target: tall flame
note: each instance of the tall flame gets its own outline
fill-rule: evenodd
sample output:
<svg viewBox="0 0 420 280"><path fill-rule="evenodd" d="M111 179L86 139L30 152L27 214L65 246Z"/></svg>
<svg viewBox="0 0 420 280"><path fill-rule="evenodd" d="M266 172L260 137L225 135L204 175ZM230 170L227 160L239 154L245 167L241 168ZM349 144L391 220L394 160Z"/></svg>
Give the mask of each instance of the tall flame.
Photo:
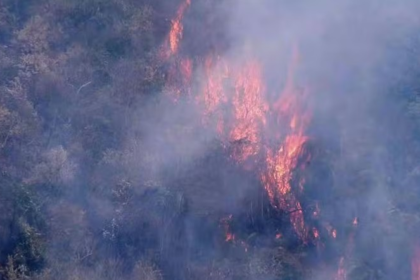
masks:
<svg viewBox="0 0 420 280"><path fill-rule="evenodd" d="M295 49L286 84L282 93L273 107L276 119L275 124L280 127L285 121L287 125L289 132L282 143L276 148L268 147L266 159L267 172L262 175L262 180L271 202L273 206L282 210L290 213L290 220L295 230L300 237L305 240L307 234L307 230L305 226L302 207L296 196L296 191L293 190L292 183L294 179L294 170L299 167L299 161L303 155L303 150L304 144L310 139L304 134L309 121L309 117L308 113L303 111L302 102L299 98L303 96L306 92L297 89L294 83L294 73L296 69L298 61L298 53ZM304 181L298 181L298 190L302 192ZM281 139L281 134L276 136Z"/></svg>
<svg viewBox="0 0 420 280"><path fill-rule="evenodd" d="M299 167L299 163L303 154L303 146L308 140L305 131L310 119L309 115L301 104L301 98L305 96L306 92L296 88L294 84L294 73L298 58L297 49L295 52L285 87L277 101L270 107L267 98L267 91L263 77L262 65L255 59L250 59L242 63L230 64L226 61L219 58L207 57L204 67L206 79L203 90L203 94L198 96L197 100L204 106L205 119L210 119L216 122L216 129L223 140L230 143L233 158L239 163L243 163L252 158L265 158L266 171L261 174L261 178L273 207L289 213L293 226L300 237L305 238L307 231L305 226L302 208L291 185L294 178L294 170ZM285 136L278 135L276 141L280 145L272 147L267 141L272 133L267 127L267 120L274 117L277 130L286 129ZM304 180L299 180L297 188L302 192Z"/></svg>
<svg viewBox="0 0 420 280"><path fill-rule="evenodd" d="M302 205L300 198L305 191L305 179L302 174L311 156L305 147L310 138L306 132L311 120L311 114L306 103L308 92L305 88L299 87L296 76L300 58L297 46L293 50L292 57L283 89L275 94L265 82L263 63L252 55L245 59L232 61L213 52L204 59L183 57L178 54L183 33L182 21L186 10L191 4L191 0L185 0L178 9L176 16L171 22L171 28L163 49L164 58L170 63L166 85L170 92L170 96L175 102L186 92L186 98L192 98L194 77L201 77L198 92L194 96L195 105L199 107L202 114L202 124L215 130L223 145L230 153L232 159L242 167L260 171L260 179L272 207L289 217L290 223L299 238L305 243L312 241L318 248L323 245L325 231L332 240L343 238L343 233L338 231L328 223L321 220L321 212L318 202L306 214L306 205ZM353 230L350 235L348 246L337 263L335 280L346 280L345 263L353 249L353 236L359 222L356 217L353 221ZM247 252L247 244L231 231L232 214L220 220L224 233L225 241L231 244L242 244ZM420 252L413 259L413 280L420 280ZM306 224L305 219L317 220L317 227L310 223ZM275 239L283 238L281 233L276 233ZM272 102L272 96L279 96L276 100Z"/></svg>
<svg viewBox="0 0 420 280"><path fill-rule="evenodd" d="M255 155L259 152L261 140L261 125L265 123L265 115L268 107L263 99L264 87L262 80L261 66L255 61L247 63L237 74L235 78L235 89L232 99L234 124L229 136L230 140L234 143L238 143L238 141L246 141L240 145L235 145L234 148L233 153L234 158L240 161L244 161L250 157Z"/></svg>
<svg viewBox="0 0 420 280"><path fill-rule="evenodd" d="M205 123L211 119L216 119L217 131L221 137L224 133L224 116L220 112L220 107L227 103L228 101L224 86L225 81L229 76L229 71L227 63L219 57L215 59L211 56L210 56L205 59L204 67L205 73L205 80L202 91L202 95L197 96L197 102L204 106L203 114L205 115L204 122Z"/></svg>
<svg viewBox="0 0 420 280"><path fill-rule="evenodd" d="M176 16L171 22L171 26L169 34L167 41L169 46L169 49L167 54L168 56L175 55L178 51L180 42L183 36L183 32L184 28L182 22L183 17L187 9L191 4L191 0L186 0L186 1L182 3L177 12Z"/></svg>
<svg viewBox="0 0 420 280"><path fill-rule="evenodd" d="M311 229L306 227L302 205L298 198L304 190L304 178L297 178L295 171L304 167L302 163L305 155L304 147L309 138L305 133L310 120L310 116L302 101L306 96L307 92L297 87L295 79L296 69L298 65L299 55L297 48L295 48L284 88L276 101L270 104L263 75L263 64L252 55L243 61L232 62L215 55L209 55L204 61L204 81L201 93L195 97L198 104L203 107L203 124L215 124L215 128L222 141L229 149L234 160L246 167L251 167L255 163L261 163L261 158L265 167L261 174L261 179L273 207L289 215L291 223L299 236L304 240ZM183 91L191 91L193 64L190 59L176 59L170 70L167 85L170 89L172 98L177 101ZM169 56L175 55L178 51L183 32L182 19L186 10L191 4L190 0L186 0L180 7L172 23L168 39L169 46L168 51ZM274 138L272 130L276 131ZM281 131L283 135L276 132Z"/></svg>
<svg viewBox="0 0 420 280"><path fill-rule="evenodd" d="M250 61L231 66L224 59L208 57L205 62L205 68L206 82L204 83L203 94L196 99L204 106L204 112L206 119L213 119L216 123L216 128L221 138L233 144L233 150L232 155L235 160L241 162L258 153L261 147L261 130L262 126L265 122L265 117L268 107L264 99L265 87L262 80L262 74L261 65L255 60Z"/></svg>
<svg viewBox="0 0 420 280"><path fill-rule="evenodd" d="M158 54L158 58L163 62L172 62L169 66L165 87L166 91L168 91L171 98L175 101L179 99L184 91L189 92L190 88L189 87L192 79L193 61L189 58L183 58L178 55L180 42L183 36L183 27L182 20L187 9L191 4L191 0L186 0L181 5L178 10L175 17L171 22L170 32ZM169 61L171 57L173 61Z"/></svg>

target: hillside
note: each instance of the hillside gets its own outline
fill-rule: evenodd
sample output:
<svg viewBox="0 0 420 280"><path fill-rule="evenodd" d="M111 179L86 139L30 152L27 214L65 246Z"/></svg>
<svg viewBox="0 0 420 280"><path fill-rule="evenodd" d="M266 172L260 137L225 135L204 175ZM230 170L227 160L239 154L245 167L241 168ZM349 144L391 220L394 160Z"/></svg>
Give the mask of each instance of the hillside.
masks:
<svg viewBox="0 0 420 280"><path fill-rule="evenodd" d="M191 0L2 0L0 4L0 280L43 279L72 280L94 279L183 280L325 280L420 279L420 13L420 5L412 1L317 1Z"/></svg>

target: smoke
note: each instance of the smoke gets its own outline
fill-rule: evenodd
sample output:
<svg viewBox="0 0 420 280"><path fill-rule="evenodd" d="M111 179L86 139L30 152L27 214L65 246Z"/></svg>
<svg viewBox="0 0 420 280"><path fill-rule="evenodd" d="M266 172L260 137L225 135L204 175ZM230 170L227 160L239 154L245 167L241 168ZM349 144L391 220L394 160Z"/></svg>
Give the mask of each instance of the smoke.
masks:
<svg viewBox="0 0 420 280"><path fill-rule="evenodd" d="M219 50L223 59L239 64L253 56L262 62L266 82L274 100L287 82L287 73L291 63L293 48L298 47L300 55L296 77L297 83L308 89L313 117L309 132L315 146L322 147L325 154L332 153L331 178L326 177L314 180L312 184L321 184L313 188L318 192L314 197L321 201L336 200L330 209L321 209L326 217L336 225L345 237L339 237L336 253L346 259L347 267L360 265L351 261L364 262L366 266L374 266L381 262L382 271L373 271L374 276L395 279L402 273L407 273L407 266L400 262L409 255L410 248L400 247L405 237L412 235L402 227L390 229L396 218L388 215L394 206L392 188L402 188L394 177L395 166L388 163L403 156L389 149L389 145L399 145L394 125L406 125L396 123L394 118L398 111L389 92L399 83L404 65L396 61L420 26L418 14L419 4L414 1L325 1L312 2L232 0L226 2L207 12L211 14L222 14L225 18L224 37L218 37L218 32L202 31L209 34L209 41L215 40L214 44L206 42L196 42L193 37L196 31L192 30L194 11L204 9L205 4L192 2L191 12L186 14L184 53L204 53L206 48ZM195 211L198 203L206 211L217 211L236 214L244 210L242 202L250 190L262 188L255 178L253 182L236 178L241 173L227 174L226 170L230 163L218 161L202 166L196 163L217 152L212 148L220 139L215 131L204 128L196 107L190 100L181 98L176 104L162 102L140 116L145 118L145 123L137 124L146 136L142 149L159 155L158 178L168 184L172 184L177 176L191 175L194 179L210 175L204 172L197 177L190 174L201 168L213 168L216 181L230 191L222 190L209 179L199 183L188 180L183 182L196 185L197 190L186 193ZM354 217L361 217L356 241L348 241L352 233L344 232L347 221L353 221ZM332 267L311 273L310 279L324 279L328 269L334 270L338 262L337 258L326 262ZM192 215L189 220L191 235L199 235L193 221L199 216ZM197 80L193 92L198 90L203 81L202 70L196 73ZM210 246L204 242L194 243L190 247ZM346 196L338 195L338 189L347 189ZM250 265L260 261L261 257L253 257ZM279 128L274 126L268 129L274 135ZM205 201L197 192L204 194L209 201ZM223 28L209 25L218 30ZM312 173L320 170L314 167ZM155 120L149 116L158 116Z"/></svg>
<svg viewBox="0 0 420 280"><path fill-rule="evenodd" d="M230 49L226 55L235 57L248 56L247 47L251 49L266 62L265 70L272 79L273 86L279 87L278 80L285 79L285 72L293 45L298 45L301 54L298 81L308 88L314 117L311 128L312 137L331 151L335 144L338 149L332 169L334 174L334 188L348 188L348 196L335 198L342 207L334 207L333 220L337 225L354 215L359 215L362 222L353 254L354 258L373 266L382 262L383 271L371 272L377 276L395 280L405 273L408 266L400 261L409 255L410 248L400 246L406 242L402 241L412 234L403 227L392 228L396 221L395 215L388 215L395 205L393 199L394 189L404 188L395 176L397 165L389 164L405 156L390 149L390 145L402 145L395 129L407 124L394 121L398 110L391 92L403 78L404 65L398 61L403 53L408 51L407 47L420 26L417 12L420 7L415 1L321 1L314 2L301 1L230 1L226 8L229 12ZM320 197L330 197L332 190L325 185L324 189L319 188ZM397 129L400 134L407 131ZM350 241L340 239L344 244ZM353 257L348 255L350 264ZM323 274L319 279L326 279ZM362 181L364 186L357 185Z"/></svg>
<svg viewBox="0 0 420 280"><path fill-rule="evenodd" d="M340 269L352 279L361 271L370 273L365 279L407 279L410 272L410 243L415 237L401 217L395 195L405 187L415 188L416 183L402 180L415 164L404 161L409 151L401 154L399 147L411 125L399 117L401 108L393 94L404 77L405 63L400 61L409 50L410 40L420 28L419 2L406 0L335 1L331 0L310 1L260 0L192 1L191 5L181 4L183 15L175 15L183 25L179 43L178 53L173 54L160 50L156 51L154 75L162 77L162 91L148 96L131 111L125 112L106 97L106 107L116 109L118 131L123 135L116 146L106 150L95 170L83 170L83 157L77 167L65 149L56 148L45 155L45 163L35 167L40 177L53 176L44 172L50 165L61 166L52 179L67 183L92 171L91 183L99 188L98 195L79 198L86 193L81 185L72 199L89 209L87 214L77 207L61 202L50 209L53 215L63 218L51 226L56 235L47 250L53 257L64 249L79 252L75 259L81 263L96 253L108 261L120 271L153 270L155 263L164 274L156 273L155 279L334 279ZM304 191L296 197L304 209L309 239L303 242L297 235L293 223L286 214L271 206L261 178L266 163L260 157L263 149L249 139L255 129L251 124L246 133L237 138L228 133L219 133L238 119L231 104L218 103L215 110L207 108L202 96L210 76L222 79L231 72L253 73L240 79L245 86L255 73L261 75L267 96L266 104L253 95L252 109L244 118L273 118L274 112L268 113L292 79L294 87L305 89L304 109L310 110L311 120L305 132L309 139L302 149L311 156L307 163L302 159L295 164L296 173L305 177ZM277 134L287 134L288 130L274 121L264 120L266 124L258 141L277 144ZM235 100L235 85L222 85L231 90L224 90L224 99ZM192 78L173 78L190 70L182 68L192 62ZM61 229L74 227L69 245L59 239L69 233ZM104 275L114 268L101 264L97 268ZM259 61L262 69L247 68L250 62ZM251 156L239 160L243 146ZM250 82L252 88L260 90L264 86ZM308 218L313 212L323 217L319 219ZM211 62L216 67L205 67L209 57ZM117 84L124 89L124 76ZM115 70L113 76L126 75ZM234 66L227 71L224 63ZM138 74L147 76L143 68ZM169 42L163 40L161 49ZM98 241L94 234L102 236Z"/></svg>

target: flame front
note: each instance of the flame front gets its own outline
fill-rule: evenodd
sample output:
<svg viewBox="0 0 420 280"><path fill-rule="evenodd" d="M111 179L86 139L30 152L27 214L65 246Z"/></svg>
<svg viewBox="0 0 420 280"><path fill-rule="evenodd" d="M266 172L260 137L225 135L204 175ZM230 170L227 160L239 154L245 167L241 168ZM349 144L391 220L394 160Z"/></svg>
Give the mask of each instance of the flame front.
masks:
<svg viewBox="0 0 420 280"><path fill-rule="evenodd" d="M278 148L267 147L266 162L267 170L262 176L262 180L271 202L273 206L289 213L291 222L298 235L304 240L306 239L308 230L306 229L302 207L296 196L297 191L303 191L303 186L304 180L299 180L295 190L292 186L294 179L294 171L299 167L299 163L304 155L303 150L304 144L310 139L304 134L309 121L309 114L303 110L302 101L299 97L302 97L307 93L297 89L294 83L294 75L296 70L298 59L298 55L297 50L295 50L285 87L279 99L274 103L273 110L275 118L274 123L279 128L285 127L288 131L283 142L280 143ZM282 135L275 135L276 138L282 138ZM275 139L277 143L280 139Z"/></svg>
<svg viewBox="0 0 420 280"><path fill-rule="evenodd" d="M183 30L184 32L182 21L187 8L191 5L191 0L186 0L181 5L178 10L175 17L171 22L170 30L168 35L158 54L158 60L164 63L170 63L165 85L165 89L169 94L169 95L174 101L178 101L182 94L190 91L190 85L192 80L193 62L191 58L183 58L178 54L181 40L183 36Z"/></svg>
<svg viewBox="0 0 420 280"><path fill-rule="evenodd" d="M197 101L203 106L204 118L204 123L208 123L210 120L214 121L220 137L225 141L227 145L232 144L232 157L240 163L251 157L257 155L261 148L262 135L261 131L264 124L268 107L264 98L265 88L262 78L262 72L261 65L255 60L232 65L220 58L215 59L209 56L205 62L205 82L203 87L202 94L197 97Z"/></svg>
<svg viewBox="0 0 420 280"><path fill-rule="evenodd" d="M169 48L167 51L167 56L171 56L177 54L179 47L180 42L183 36L184 26L183 28L182 20L187 9L191 4L191 0L186 0L186 1L182 3L177 12L176 16L171 22L171 26L169 34L167 41Z"/></svg>
<svg viewBox="0 0 420 280"><path fill-rule="evenodd" d="M213 126L225 147L230 151L232 159L244 167L261 171L260 178L273 207L290 217L290 221L297 235L305 242L311 229L305 225L304 210L298 197L304 192L305 178L296 175L305 167L304 162L310 159L304 150L305 143L309 140L306 131L310 121L310 115L303 101L307 99L307 91L297 87L295 77L299 59L299 53L296 47L293 51L292 61L289 67L285 85L282 91L274 94L265 83L263 69L263 65L256 56L251 53L248 58L233 61L223 58L216 53L210 54L203 61L186 58L181 58L177 55L183 34L182 20L186 10L191 4L190 0L186 0L179 8L175 18L171 21L171 27L167 42L167 58L176 55L176 59L172 59L167 84L171 97L176 101L185 93L191 93L193 81L193 66L202 69L201 91L194 96L197 105L202 107L202 123L208 126ZM277 101L272 102L272 96L278 95ZM232 240L234 236L228 236L227 240Z"/></svg>
<svg viewBox="0 0 420 280"><path fill-rule="evenodd" d="M268 99L267 88L264 82L262 66L257 59L250 59L244 62L232 63L219 57L209 56L204 63L204 71L205 81L202 88L202 93L195 97L200 106L203 106L203 124L209 124L214 123L216 130L226 147L230 148L233 159L239 163L246 163L245 168L263 159L265 168L261 174L261 179L273 207L289 214L291 222L296 232L302 239L306 238L308 230L305 225L302 206L296 195L297 191L303 192L304 178L300 178L294 185L294 170L305 167L300 164L304 155L303 150L304 145L309 139L305 132L311 118L302 104L302 100L306 95L306 91L300 90L294 85L294 72L297 66L297 51L295 51L286 84L278 99L270 107ZM272 131L273 127L277 131L285 131L284 135L275 134L274 145L272 143Z"/></svg>
<svg viewBox="0 0 420 280"><path fill-rule="evenodd" d="M224 136L224 117L221 111L221 107L228 102L227 96L225 92L224 83L229 77L229 71L228 66L224 61L219 58L215 59L211 56L206 58L204 65L205 75L205 82L203 83L202 94L196 97L196 102L203 106L203 123L208 125L211 120L215 120L217 128L216 129L220 136Z"/></svg>
<svg viewBox="0 0 420 280"><path fill-rule="evenodd" d="M233 157L239 161L243 161L257 154L261 147L261 127L265 122L265 115L268 108L263 99L264 87L262 80L261 66L256 62L248 62L243 68L235 77L235 88L232 100L233 110L233 121L234 123L229 136L230 140L234 143L243 142L239 145L234 145Z"/></svg>
<svg viewBox="0 0 420 280"><path fill-rule="evenodd" d="M272 88L265 81L264 65L252 50L248 50L247 56L236 56L236 59L229 59L214 50L204 58L194 57L194 59L179 54L180 44L183 37L183 28L182 21L186 10L191 4L191 0L185 0L179 8L175 18L171 22L170 31L160 54L169 65L165 87L173 101L178 101L182 96L191 106L197 106L201 115L201 124L213 131L234 162L244 169L256 171L260 179L271 205L281 215L287 216L295 233L305 244L311 242L321 249L327 236L332 240L343 239L344 232L339 232L328 222L324 221L318 201L311 205L301 200L305 192L305 168L311 157L306 145L310 139L307 132L311 119L311 115L307 101L309 100L307 88L301 87L296 78L300 59L298 48L294 48L286 76L280 81L285 81L283 88ZM354 218L348 245L335 264L334 280L346 280L345 264L353 249L353 237L359 222L358 218ZM224 234L224 241L235 246L240 245L248 252L248 244L240 239L241 233L234 234L231 227L232 215L219 220ZM420 280L420 258L416 256L413 260L413 280ZM273 237L278 240L284 238L278 231Z"/></svg>

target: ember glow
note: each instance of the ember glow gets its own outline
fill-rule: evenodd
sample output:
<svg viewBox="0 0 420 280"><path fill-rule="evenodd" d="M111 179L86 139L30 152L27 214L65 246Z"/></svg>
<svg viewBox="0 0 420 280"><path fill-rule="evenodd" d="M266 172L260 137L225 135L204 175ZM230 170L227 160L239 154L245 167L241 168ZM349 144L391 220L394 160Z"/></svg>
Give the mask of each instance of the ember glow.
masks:
<svg viewBox="0 0 420 280"><path fill-rule="evenodd" d="M347 274L345 268L345 260L343 256L341 259L340 257L339 265L336 277L335 276L334 280L346 280L347 278Z"/></svg>
<svg viewBox="0 0 420 280"><path fill-rule="evenodd" d="M169 47L168 54L169 56L174 55L178 52L180 42L183 36L183 27L182 20L187 9L191 4L191 0L186 0L186 1L182 3L177 12L176 16L171 22L171 27L167 41L168 41Z"/></svg>
<svg viewBox="0 0 420 280"><path fill-rule="evenodd" d="M356 226L358 225L358 219L356 216L353 221L353 225Z"/></svg>
<svg viewBox="0 0 420 280"><path fill-rule="evenodd" d="M211 119L215 122L216 128L221 138L232 144L232 157L239 162L242 162L253 156L257 155L261 148L261 133L262 127L265 123L265 116L268 107L264 99L265 87L262 80L262 70L260 64L256 61L250 61L238 64L230 64L226 61L220 58L214 58L208 57L205 62L205 82L203 88L202 94L197 97L197 100L203 107L205 122ZM226 114L225 109L229 108L231 114Z"/></svg>
<svg viewBox="0 0 420 280"><path fill-rule="evenodd" d="M285 85L283 90L279 91L277 100L270 105L267 88L264 81L263 65L254 56L241 62L232 62L217 55L208 56L201 67L204 71L204 80L201 92L195 96L196 103L202 108L203 118L203 124L213 125L224 145L230 149L232 159L239 163L244 163L244 168L254 168L253 164L260 164L262 159L265 168L261 173L261 180L273 207L288 214L295 230L302 240L306 239L308 231L305 225L303 209L300 202L297 198L297 194L304 191L305 178L296 178L294 171L305 166L299 163L310 160L310 156L304 154L304 145L310 138L304 133L310 121L310 114L303 105L307 92L295 85L295 73L299 57L297 47L294 52ZM188 86L192 78L192 60L182 60L181 67L174 68L176 73L183 78L173 79L167 84L172 88L172 96L174 100L178 100L181 94L189 91ZM276 137L272 139L272 128L285 133L275 133Z"/></svg>
<svg viewBox="0 0 420 280"><path fill-rule="evenodd" d="M314 238L317 239L319 238L319 233L317 229L316 228L312 228L314 229L312 230Z"/></svg>
<svg viewBox="0 0 420 280"><path fill-rule="evenodd" d="M170 98L174 101L178 101L181 96L187 95L190 91L190 85L192 78L192 60L188 58L184 59L179 58L169 68L165 87L169 94Z"/></svg>
<svg viewBox="0 0 420 280"><path fill-rule="evenodd" d="M305 167L299 164L304 156L309 157L303 153L304 144L310 139L305 134L305 130L309 123L310 115L301 104L303 98L307 92L294 86L294 72L297 66L297 51L296 49L284 89L278 93L278 99L270 106L261 63L254 58L241 62L233 63L219 57L207 57L204 64L204 70L205 80L202 91L196 98L197 103L203 107L203 123L214 123L215 128L225 145L230 148L232 157L237 163L245 163L243 167L247 167L264 162L265 168L261 173L261 179L273 207L290 215L290 219L296 232L302 239L306 239L307 231L304 221L302 207L295 194L303 191L305 180L294 176L295 169ZM284 135L276 135L276 139L272 139L271 127L268 127L269 119L272 126L280 131L284 131ZM298 179L296 185L291 182Z"/></svg>
<svg viewBox="0 0 420 280"><path fill-rule="evenodd" d="M337 237L337 232L334 228L331 233L332 236L335 240Z"/></svg>
<svg viewBox="0 0 420 280"><path fill-rule="evenodd" d="M235 81L235 88L232 100L233 109L234 123L229 135L230 142L236 143L243 141L242 145L236 145L232 155L239 161L243 161L252 156L255 156L259 151L261 147L261 135L260 130L262 125L265 124L265 115L267 107L263 99L264 87L262 81L260 64L253 62L249 62L236 74Z"/></svg>
<svg viewBox="0 0 420 280"><path fill-rule="evenodd" d="M315 208L313 212L313 217L316 218L318 217L320 213L319 205L317 202L315 205Z"/></svg>
<svg viewBox="0 0 420 280"><path fill-rule="evenodd" d="M227 216L229 217L222 218L220 222L222 227L223 227L225 235L225 241L228 242L232 241L231 242L235 241L235 236L231 231L230 227L230 223L232 220L232 215Z"/></svg>
<svg viewBox="0 0 420 280"><path fill-rule="evenodd" d="M193 64L193 60L189 58L180 57L179 52L180 43L183 36L183 26L182 21L186 11L191 4L191 0L185 0L179 8L175 17L171 22L170 31L159 53L159 61L166 63L170 63L166 78L165 91L170 92L169 96L174 101L178 101L182 94L190 92L190 87L192 79Z"/></svg>
<svg viewBox="0 0 420 280"><path fill-rule="evenodd" d="M290 213L290 220L297 234L304 240L306 239L307 231L304 220L303 210L296 196L296 191L302 191L304 180L298 180L299 184L293 188L292 183L294 179L294 172L299 166L299 162L302 158L304 145L310 138L304 134L309 121L309 114L303 110L301 97L307 93L297 88L294 84L294 75L296 70L298 59L298 54L296 49L294 55L289 71L286 84L279 98L275 103L273 107L275 118L275 124L280 128L286 126L288 131L283 141L277 148L267 147L266 158L267 171L262 176L262 180L271 202L273 206L282 210Z"/></svg>
<svg viewBox="0 0 420 280"><path fill-rule="evenodd" d="M278 215L287 217L297 237L305 244L312 242L320 249L324 247L325 238L337 239L337 230L328 223L322 221L321 208L318 201L311 205L304 205L301 199L305 193L306 178L304 177L305 169L312 156L306 147L311 138L307 133L312 118L309 101L309 89L299 84L298 73L301 61L297 45L293 49L286 75L278 79L283 82L282 88L273 88L267 85L264 65L252 51L248 55L233 59L226 57L213 50L204 58L196 58L181 57L177 54L182 37L183 28L181 22L184 12L191 3L187 0L181 6L172 24L169 36L169 54L177 59L171 59L167 84L169 95L174 101L178 101L181 97L186 98L191 106L196 106L201 114L201 124L207 129L214 131L218 139L230 155L230 159L244 170L255 170L272 208ZM242 246L248 251L249 246L247 242L240 239L241 234L237 234L230 228L234 216L230 215L219 220L223 230L225 242ZM348 249L337 262L339 266L335 280L346 280L344 261L352 250ZM282 233L273 233L276 240L283 238ZM353 226L357 226L358 220L356 217L353 221ZM317 220L315 224L304 219ZM352 234L349 241L352 248Z"/></svg>

